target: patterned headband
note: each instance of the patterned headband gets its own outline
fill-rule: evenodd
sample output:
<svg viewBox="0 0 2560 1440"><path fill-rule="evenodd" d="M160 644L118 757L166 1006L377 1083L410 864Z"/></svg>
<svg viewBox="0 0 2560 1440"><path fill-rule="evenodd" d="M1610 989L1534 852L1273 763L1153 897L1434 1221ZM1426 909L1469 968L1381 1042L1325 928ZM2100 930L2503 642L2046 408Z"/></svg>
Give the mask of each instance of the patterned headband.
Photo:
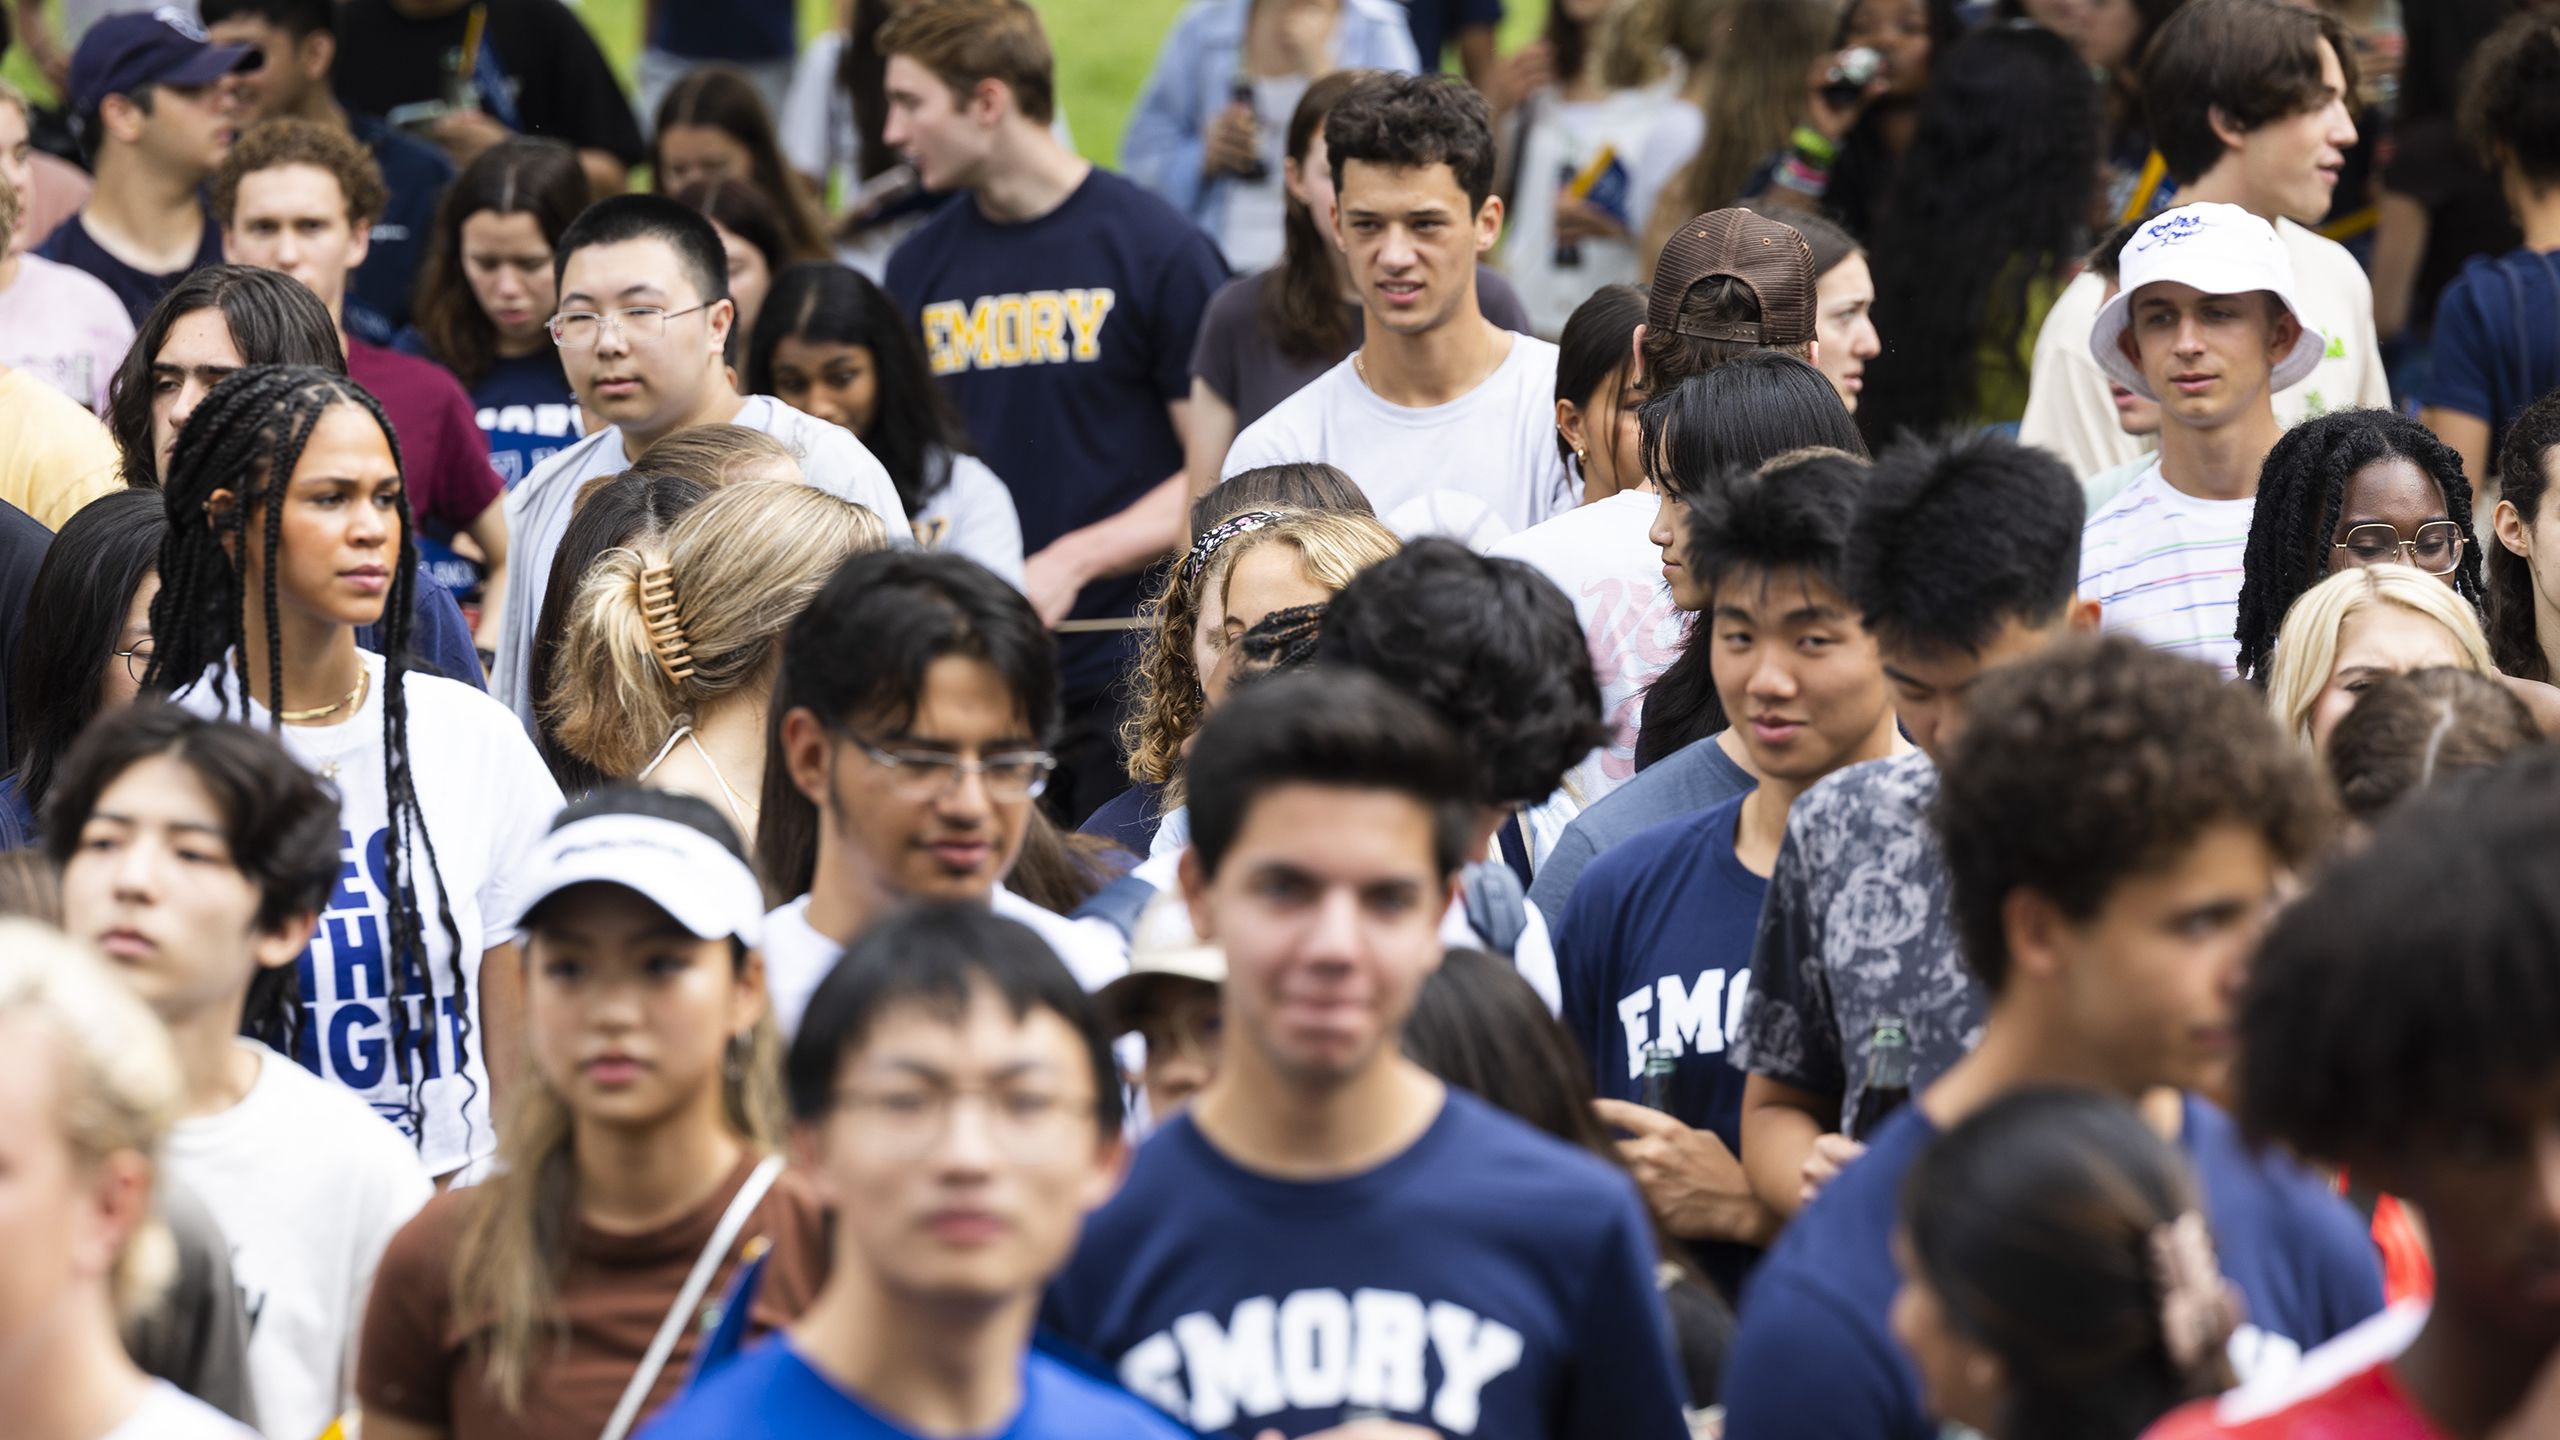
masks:
<svg viewBox="0 0 2560 1440"><path fill-rule="evenodd" d="M1182 564L1181 579L1186 588L1195 583L1208 561L1227 543L1238 536L1273 525L1285 518L1281 513L1261 510L1239 512L1200 533Z"/></svg>

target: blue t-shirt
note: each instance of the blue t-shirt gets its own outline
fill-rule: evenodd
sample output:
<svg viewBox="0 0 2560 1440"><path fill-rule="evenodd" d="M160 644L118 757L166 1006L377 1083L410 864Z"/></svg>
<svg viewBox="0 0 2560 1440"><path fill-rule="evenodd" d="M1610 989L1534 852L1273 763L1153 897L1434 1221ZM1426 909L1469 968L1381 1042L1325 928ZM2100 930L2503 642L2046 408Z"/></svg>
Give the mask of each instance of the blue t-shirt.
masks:
<svg viewBox="0 0 2560 1440"><path fill-rule="evenodd" d="M648 39L649 48L690 61L760 62L791 59L796 46L796 9L791 0L658 0Z"/></svg>
<svg viewBox="0 0 2560 1440"><path fill-rule="evenodd" d="M469 391L480 430L488 443L491 464L505 487L511 489L546 459L575 443L583 434L578 404L555 349L545 346L529 355L498 359Z"/></svg>
<svg viewBox="0 0 2560 1440"><path fill-rule="evenodd" d="M423 541L413 594L410 646L414 666L485 691L486 682L469 627L452 592L438 581L426 562ZM358 627L355 638L362 647L382 654L378 625Z"/></svg>
<svg viewBox="0 0 2560 1440"><path fill-rule="evenodd" d="M371 115L350 110L347 117L351 133L370 150L382 174L388 196L384 212L371 226L369 255L353 276L346 314L347 327L366 343L389 346L395 334L410 321L415 279L433 234L434 216L444 189L457 172L442 152Z"/></svg>
<svg viewBox="0 0 2560 1440"><path fill-rule="evenodd" d="M1678 1057L1668 1085L1667 1112L1694 1128L1712 1131L1738 1156L1740 1107L1745 1076L1726 1056L1727 1038L1738 1026L1751 975L1753 947L1768 881L1743 866L1734 849L1743 794L1731 797L1702 814L1649 829L1602 855L1585 870L1552 934L1562 997L1561 1018L1590 1061L1598 1095L1641 1103L1643 1053L1648 1044L1670 1048ZM1724 1241L1692 1245L1701 1266L1727 1297L1739 1294L1741 1281L1761 1252L1755 1247Z"/></svg>
<svg viewBox="0 0 2560 1440"><path fill-rule="evenodd" d="M797 1440L824 1435L832 1440L913 1440L915 1433L884 1417L810 1366L784 1335L766 1341L692 1386L637 1432L642 1440L748 1440L758 1437ZM1092 1436L1117 1440L1188 1440L1189 1434L1140 1400L1036 1351L1027 1356L1023 1376L1023 1404L1011 1421L987 1440L1086 1440Z"/></svg>
<svg viewBox="0 0 2560 1440"><path fill-rule="evenodd" d="M1016 504L1026 555L1035 554L1062 535L1120 513L1183 467L1183 448L1166 406L1189 396L1189 361L1206 303L1226 274L1213 242L1162 198L1098 166L1067 199L1045 216L1013 225L990 221L970 198L949 204L901 243L888 262L884 287L919 325L932 371L965 420L977 454L1006 482ZM1126 635L1070 636L1061 648L1063 690L1073 700L1090 699L1112 682L1127 655ZM1143 581L1135 573L1087 584L1072 614L1076 619L1134 615Z"/></svg>
<svg viewBox="0 0 2560 1440"><path fill-rule="evenodd" d="M203 236L195 260L181 271L159 274L137 269L107 251L87 230L83 216L75 213L58 227L35 252L41 256L80 269L106 284L125 305L138 327L161 296L185 274L223 261L222 233L209 214L205 215Z"/></svg>
<svg viewBox="0 0 2560 1440"><path fill-rule="evenodd" d="M2511 421L2526 405L2560 385L2560 258L2523 247L2502 257L2475 257L2443 291L2436 311L2433 368L2420 402L2471 416L2489 423L2493 458Z"/></svg>
<svg viewBox="0 0 2560 1440"><path fill-rule="evenodd" d="M1665 821L1692 814L1756 787L1756 780L1724 752L1715 735L1691 743L1662 758L1590 805L1566 827L1537 868L1529 897L1547 915L1561 914L1583 870L1596 856Z"/></svg>
<svg viewBox="0 0 2560 1440"><path fill-rule="evenodd" d="M1424 73L1440 70L1445 48L1460 30L1475 27L1498 27L1505 16L1501 0L1405 0L1407 19Z"/></svg>
<svg viewBox="0 0 2560 1440"><path fill-rule="evenodd" d="M1125 1385L1204 1433L1307 1435L1367 1412L1430 1427L1449 1437L1679 1440L1687 1434L1665 1305L1654 1287L1655 1240L1631 1180L1604 1161L1453 1089L1432 1125L1405 1152L1358 1176L1323 1182L1282 1181L1244 1170L1215 1149L1183 1115L1140 1148L1122 1191L1087 1222L1077 1254L1052 1287L1045 1316L1052 1330L1113 1367Z"/></svg>
<svg viewBox="0 0 2560 1440"><path fill-rule="evenodd" d="M1888 1328L1888 1313L1900 1280L1890 1249L1906 1174L1938 1131L1915 1104L1892 1115L1868 1147L1785 1231L1744 1297L1741 1324L1725 1370L1726 1434L1733 1440L1868 1440L1868 1436L1936 1440L1939 1428L1922 1411L1916 1374ZM2179 1145L2194 1169L2224 1273L2245 1298L2247 1322L2231 1342L2231 1358L2243 1381L2288 1369L2301 1355L2383 1308L2376 1251L2352 1211L2313 1176L2278 1157L2248 1150L2227 1115L2190 1096L2184 1104Z"/></svg>

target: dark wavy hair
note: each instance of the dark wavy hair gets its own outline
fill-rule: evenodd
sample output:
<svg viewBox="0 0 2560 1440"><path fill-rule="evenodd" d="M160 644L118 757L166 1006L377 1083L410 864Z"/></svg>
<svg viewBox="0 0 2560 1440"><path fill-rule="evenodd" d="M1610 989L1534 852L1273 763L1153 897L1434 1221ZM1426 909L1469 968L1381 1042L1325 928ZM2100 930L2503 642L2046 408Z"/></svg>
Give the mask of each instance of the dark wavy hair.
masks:
<svg viewBox="0 0 2560 1440"><path fill-rule="evenodd" d="M125 663L111 654L140 583L154 572L167 528L158 491L129 489L100 496L66 520L46 551L27 594L27 612L44 620L24 627L9 691L19 708L12 733L14 777L20 799L32 811L40 811L64 759L99 710L99 697L109 666Z"/></svg>
<svg viewBox="0 0 2560 1440"><path fill-rule="evenodd" d="M2345 93L2352 103L2359 81L2352 41L2342 22L2325 10L2298 8L2278 0L2189 0L2154 36L2143 59L2142 90L2148 131L2172 178L2183 185L2192 183L2221 160L2229 147L2214 127L2217 119L2246 133L2325 103L2320 48L2325 41L2341 66Z"/></svg>
<svg viewBox="0 0 2560 1440"><path fill-rule="evenodd" d="M2508 755L2541 743L2542 737L2527 706L2500 679L2449 666L2375 677L2332 733L2323 757L2348 815L2369 824L2415 794L2434 788L2456 774L2494 767Z"/></svg>
<svg viewBox="0 0 2560 1440"><path fill-rule="evenodd" d="M206 682L217 710L250 714L245 659L250 643L264 643L268 675L280 682L285 667L277 588L283 550L281 499L314 429L330 408L353 406L379 425L396 468L401 457L396 436L376 399L345 376L311 366L251 365L222 380L188 419L163 493L168 525L158 565L162 587L150 611L155 649L141 686L146 693L169 694ZM418 798L409 745L407 677L417 567L413 519L405 491L393 497L400 535L387 598L376 632L385 666L381 688L388 830L380 879L389 914L386 969L394 1071L406 1085L414 1132L423 1144L422 1068L404 999L407 977L429 974L417 883L420 860L435 877L440 924L452 949L458 1044L468 1046L474 1025L464 946ZM262 547L264 636L248 635L244 558L253 544ZM236 502L218 515L208 507L217 488L233 490ZM232 697L225 682L235 657L240 657L240 694ZM280 733L281 721L270 706L269 725Z"/></svg>
<svg viewBox="0 0 2560 1440"><path fill-rule="evenodd" d="M1823 198L1823 211L1856 235L1875 235L1899 161L1887 137L1897 115L1908 114L1918 101L1887 96L1867 106L1841 142ZM1948 54L1966 32L1958 0L1923 0L1925 24L1930 37L1930 73L1933 81ZM1830 49L1836 51L1847 44L1850 24L1864 0L1852 0L1841 6Z"/></svg>
<svg viewBox="0 0 2560 1440"><path fill-rule="evenodd" d="M268 735L236 722L208 719L161 700L143 700L97 720L64 760L58 786L43 810L43 851L56 867L68 865L102 794L124 773L150 757L169 756L189 768L216 805L232 867L257 888L260 897L253 923L268 931L299 915L315 915L323 909L343 867L337 797ZM241 1031L288 1055L295 1053L302 1027L297 965L261 969L250 982Z"/></svg>
<svg viewBox="0 0 2560 1440"><path fill-rule="evenodd" d="M1445 75L1416 76L1379 73L1367 77L1343 95L1323 121L1334 185L1339 193L1348 161L1356 160L1393 168L1420 168L1448 164L1473 210L1481 210L1492 189L1497 151L1484 98L1464 81Z"/></svg>
<svg viewBox="0 0 2560 1440"><path fill-rule="evenodd" d="M885 468L910 518L921 514L923 506L948 483L952 454L968 450L964 426L939 385L932 380L916 331L885 293L867 277L833 262L792 265L776 275L748 345L744 372L749 393L773 395L774 354L783 340L860 346L870 352L877 397L871 427L857 438Z"/></svg>
<svg viewBox="0 0 2560 1440"><path fill-rule="evenodd" d="M2078 1440L2134 1440L2174 1406L2228 1389L2235 1380L2219 1345L2190 1367L2173 1360L2163 1329L2163 1300L2153 1258L2154 1234L2201 1207L2184 1159L2121 1099L2083 1088L2043 1087L2009 1092L1960 1122L1924 1150L1901 1186L1900 1220L1916 1270L1936 1296L1949 1329L2000 1357L2006 1385L2000 1434Z"/></svg>
<svg viewBox="0 0 2560 1440"><path fill-rule="evenodd" d="M2098 96L2087 67L2064 40L2038 27L1998 27L1971 35L1942 57L1919 104L1916 133L1897 171L1875 239L1876 321L1887 343L1869 367L1857 419L1874 444L1905 429L1927 430L1980 418L1985 365L2000 365L2023 386L2027 372L2021 350L2035 293L2066 278L2083 250L2098 164Z"/></svg>
<svg viewBox="0 0 2560 1440"><path fill-rule="evenodd" d="M739 179L754 188L765 202L792 258L809 259L828 254L823 223L801 180L784 159L773 120L760 91L744 74L727 65L709 64L690 70L664 94L650 134L662 138L670 127L700 127L720 130L748 153L752 174ZM666 194L666 168L659 154L660 140L652 138L652 189ZM771 251L780 267L783 253Z"/></svg>
<svg viewBox="0 0 2560 1440"><path fill-rule="evenodd" d="M2324 577L2347 486L2356 473L2374 463L2395 458L2408 461L2432 478L2443 497L2446 516L2460 526L2466 541L2454 574L2454 589L2477 609L2484 603L2478 544L2474 536L2469 486L2458 456L2419 422L2387 409L2338 411L2303 422L2284 434L2264 461L2243 562L2244 576L2236 620L2239 674L2264 686L2283 617L2299 597Z"/></svg>
<svg viewBox="0 0 2560 1440"><path fill-rule="evenodd" d="M334 320L307 286L280 272L226 264L202 267L183 276L156 302L145 317L112 382L108 425L119 451L125 484L154 491L161 486L156 450L151 441L152 368L170 330L183 318L208 308L220 311L234 346L246 364L309 366L343 376L346 364Z"/></svg>
<svg viewBox="0 0 2560 1440"><path fill-rule="evenodd" d="M1284 196L1283 257L1262 288L1259 311L1262 326L1283 357L1302 363L1330 362L1350 349L1359 333L1359 318L1343 302L1337 251L1322 219L1293 196ZM1285 133L1286 155L1303 168L1333 108L1353 89L1381 72L1345 69L1312 81L1292 113Z"/></svg>
<svg viewBox="0 0 2560 1440"><path fill-rule="evenodd" d="M1540 572L1521 562L1478 555L1453 540L1424 537L1363 571L1330 601L1318 646L1318 667L1356 668L1381 677L1430 708L1461 737L1474 759L1481 804L1529 804L1548 798L1571 767L1608 738L1588 645L1570 602Z"/></svg>
<svg viewBox="0 0 2560 1440"><path fill-rule="evenodd" d="M2486 552L2487 632L2493 658L2502 673L2519 678L2547 682L2555 679L2538 629L2535 561L2511 552L2494 534L2480 537L2480 548ZM2515 508L2528 532L2537 524L2550 488L2551 451L2560 445L2560 391L2532 402L2511 421L2498 456L2500 501ZM2543 563L2560 564L2560 557L2546 557Z"/></svg>
<svg viewBox="0 0 2560 1440"><path fill-rule="evenodd" d="M468 284L461 234L464 224L477 214L528 214L555 253L568 228L589 202L589 182L572 148L559 140L537 137L511 137L481 154L460 172L439 201L433 232L415 289L416 325L430 355L454 373L466 388L478 383L496 362L496 330Z"/></svg>

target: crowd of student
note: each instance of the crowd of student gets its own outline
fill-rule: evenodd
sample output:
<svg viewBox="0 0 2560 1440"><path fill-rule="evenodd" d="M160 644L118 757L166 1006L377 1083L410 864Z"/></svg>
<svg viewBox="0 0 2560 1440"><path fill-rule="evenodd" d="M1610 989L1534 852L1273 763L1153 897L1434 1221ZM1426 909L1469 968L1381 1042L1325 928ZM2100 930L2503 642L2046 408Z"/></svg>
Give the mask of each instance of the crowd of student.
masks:
<svg viewBox="0 0 2560 1440"><path fill-rule="evenodd" d="M856 0L805 50L786 4L657 4L633 102L558 0L234 0L53 19L33 0L8 9L63 109L0 98L0 1435L29 1440L1095 1436L2521 1440L2560 1422L2560 506L2560 14L2541 0L1556 0L1535 43L1500 55L1486 0L1191 0L1145 81L1116 174L1074 151L1043 19L1026 0Z"/></svg>

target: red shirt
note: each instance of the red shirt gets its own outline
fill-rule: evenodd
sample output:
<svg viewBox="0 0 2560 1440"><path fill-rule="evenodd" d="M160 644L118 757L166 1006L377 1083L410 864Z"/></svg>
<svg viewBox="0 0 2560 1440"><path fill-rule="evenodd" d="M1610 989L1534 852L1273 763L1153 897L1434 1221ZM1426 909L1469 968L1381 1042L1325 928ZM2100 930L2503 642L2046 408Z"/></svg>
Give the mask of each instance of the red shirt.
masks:
<svg viewBox="0 0 2560 1440"><path fill-rule="evenodd" d="M443 539L466 528L503 494L503 484L490 463L488 446L469 397L452 374L434 363L348 338L347 349L348 375L380 401L397 439L404 485L419 525Z"/></svg>
<svg viewBox="0 0 2560 1440"><path fill-rule="evenodd" d="M2213 1400L2199 1401L2173 1412L2146 1433L2142 1440L2450 1440L2419 1410L2391 1367L2422 1327L2428 1310L2422 1303L2393 1306L2305 1356L2297 1367L2267 1383L2249 1385Z"/></svg>

